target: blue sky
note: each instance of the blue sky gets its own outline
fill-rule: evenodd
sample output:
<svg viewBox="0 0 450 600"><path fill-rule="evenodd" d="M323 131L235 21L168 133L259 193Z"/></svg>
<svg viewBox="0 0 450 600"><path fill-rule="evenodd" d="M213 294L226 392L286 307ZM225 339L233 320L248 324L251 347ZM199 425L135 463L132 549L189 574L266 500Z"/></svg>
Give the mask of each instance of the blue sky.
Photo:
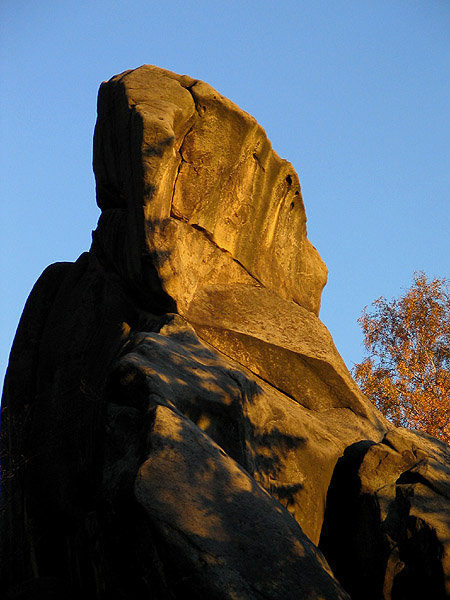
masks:
<svg viewBox="0 0 450 600"><path fill-rule="evenodd" d="M100 82L127 69L150 63L206 81L258 119L279 155L291 161L299 174L308 218L308 235L329 267L329 281L323 295L321 316L349 368L363 357L362 336L357 320L365 306L381 295L392 298L410 285L414 271L423 270L429 275L449 276L450 124L450 1L426 0L202 1L34 0L0 0L0 192L1 294L0 374L3 378L14 333L28 294L45 266L56 261L72 261L89 248L98 217L92 168L92 138L96 115L96 96Z"/></svg>

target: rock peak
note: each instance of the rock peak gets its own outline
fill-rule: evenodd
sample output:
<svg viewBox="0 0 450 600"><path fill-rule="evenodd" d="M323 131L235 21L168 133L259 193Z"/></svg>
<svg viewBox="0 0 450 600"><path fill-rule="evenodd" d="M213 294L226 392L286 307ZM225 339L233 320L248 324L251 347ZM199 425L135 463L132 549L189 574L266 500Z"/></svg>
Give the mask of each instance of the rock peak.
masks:
<svg viewBox="0 0 450 600"><path fill-rule="evenodd" d="M147 279L142 256L151 256L163 289L176 303L181 315L186 312L196 289L215 282L260 284L318 314L322 289L326 281L326 267L306 236L306 217L298 177L291 164L277 155L262 128L254 119L206 83L150 66L144 66L115 77L101 85L98 103L98 119L95 132L94 157L98 205L110 220L110 210L120 211L127 224L121 231L121 245L125 252L123 269L142 281ZM178 258L180 254L185 256L185 264ZM117 247L117 239L108 244Z"/></svg>

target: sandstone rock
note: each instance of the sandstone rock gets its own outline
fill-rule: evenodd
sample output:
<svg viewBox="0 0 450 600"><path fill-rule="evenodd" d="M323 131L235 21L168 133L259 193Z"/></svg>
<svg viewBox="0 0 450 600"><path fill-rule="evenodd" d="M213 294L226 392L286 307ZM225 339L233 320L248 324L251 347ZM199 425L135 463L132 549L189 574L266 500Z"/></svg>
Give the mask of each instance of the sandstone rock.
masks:
<svg viewBox="0 0 450 600"><path fill-rule="evenodd" d="M223 353L236 360L307 408L318 411L324 411L334 408L347 407L362 417L372 419L381 432L386 428L386 423L375 411L354 382L340 357L326 328L315 315L292 302L287 302L268 289L242 285L217 285L201 288L191 303L187 317L202 337Z"/></svg>
<svg viewBox="0 0 450 600"><path fill-rule="evenodd" d="M401 429L388 432L380 444L364 443L349 450L337 469L329 493L327 514L320 544L340 580L354 599L375 598L398 600L404 598L446 598L450 596L449 576L450 570L450 521L448 517L450 506L450 450L445 444L423 434Z"/></svg>
<svg viewBox="0 0 450 600"><path fill-rule="evenodd" d="M30 295L16 335L4 389L1 430L0 596L12 598L67 597L103 600L205 598L235 600L253 598L389 598L417 597L428 586L436 598L449 597L448 448L435 440L404 430L396 431L362 395L349 374L318 314L327 269L306 236L306 219L297 176L289 163L279 158L256 121L203 82L146 65L115 77L100 87L94 156L98 203L102 211L90 251L73 263L56 264L45 271Z"/></svg>
<svg viewBox="0 0 450 600"><path fill-rule="evenodd" d="M266 598L290 599L299 598L349 598L333 578L324 559L302 532L290 515L217 445L189 420L162 406L158 406L155 411L149 456L138 471L135 487L136 497L143 506L178 564L169 566L171 574L171 588L185 597L261 599Z"/></svg>
<svg viewBox="0 0 450 600"><path fill-rule="evenodd" d="M158 276L157 292L165 291L176 303L182 315L190 305L186 293L193 293L197 285L211 283L211 266L207 256L215 249L218 261L229 253L254 280L317 313L319 309L321 292L326 280L326 269L318 254L306 238L306 218L297 175L292 166L274 152L264 132L254 119L205 83L146 65L116 77L102 85L99 95L99 116L95 132L94 167L96 173L98 205L104 210L127 208L122 241L123 255L119 267L128 280L149 281L143 254L149 256ZM183 255L186 248L186 223L202 235L189 235L190 256L187 261L179 260L179 238L183 239ZM235 278L228 272L222 282L240 281L241 273ZM206 251L204 236L213 247Z"/></svg>
<svg viewBox="0 0 450 600"><path fill-rule="evenodd" d="M351 410L345 418L349 428L333 425L333 409L317 413L304 407L237 364L219 355L199 340L194 331L181 317L175 315L156 333L140 333L128 341L126 354L119 360L111 374L109 389L114 390L112 397L116 405L142 408L141 401L146 407L149 398L179 411L204 431L291 512L311 540L317 544L320 535L325 507L325 495L337 460L347 446L368 435L378 439L380 433L369 421L359 417L353 420ZM336 420L344 419L344 409L340 409Z"/></svg>

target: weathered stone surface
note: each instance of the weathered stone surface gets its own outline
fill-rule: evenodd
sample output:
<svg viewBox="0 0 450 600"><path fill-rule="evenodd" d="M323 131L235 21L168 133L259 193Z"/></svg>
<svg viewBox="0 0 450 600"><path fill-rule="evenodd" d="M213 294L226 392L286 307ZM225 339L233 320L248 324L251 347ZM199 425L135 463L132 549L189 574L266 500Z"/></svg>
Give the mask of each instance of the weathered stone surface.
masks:
<svg viewBox="0 0 450 600"><path fill-rule="evenodd" d="M111 374L110 389L115 390L115 404L138 407L140 402L148 403L148 399L177 409L203 430L289 510L312 541L318 543L325 509L325 495L337 460L347 446L364 437L380 438L379 430L369 421L347 409L330 410L322 412L311 411L243 368L216 353L199 340L194 331L181 317L176 315L156 333L140 333L128 341L126 354L119 360ZM346 421L347 427L336 425L341 420Z"/></svg>
<svg viewBox="0 0 450 600"><path fill-rule="evenodd" d="M236 360L307 408L318 411L325 411L332 408L347 407L362 417L373 419L380 432L386 428L386 423L375 411L354 382L337 351L328 330L315 315L292 302L287 302L266 288L243 285L215 285L201 288L191 303L187 317L202 337L223 353Z"/></svg>
<svg viewBox="0 0 450 600"><path fill-rule="evenodd" d="M324 559L289 514L216 444L189 420L162 406L155 408L150 453L137 474L135 488L136 497L143 506L178 564L171 566L171 588L186 596L209 598L277 599L284 600L298 598L349 598L333 578Z"/></svg>
<svg viewBox="0 0 450 600"><path fill-rule="evenodd" d="M445 444L425 435L407 430L400 429L387 433L381 444L364 443L349 450L338 467L329 492L328 509L320 546L329 558L336 574L354 599L365 598L382 598L386 600L397 600L405 598L446 598L450 596L450 450Z"/></svg>
<svg viewBox="0 0 450 600"><path fill-rule="evenodd" d="M177 304L177 308L183 314L189 306L188 289L192 294L197 284L210 284L211 266L206 256L202 236L189 236L190 258L184 263L185 241L182 251L183 260L179 260L179 239L186 237L185 223L204 234L222 255L228 253L256 280L285 298L293 300L318 314L321 292L326 280L326 269L318 254L306 237L306 218L297 175L292 166L274 152L264 132L254 119L205 83L149 66L145 66L116 77L101 86L99 97L99 117L96 128L94 154L98 203L102 210L127 208L121 267L126 276L141 281L148 277L142 255L144 248L157 272L159 285ZM223 282L236 281L229 272Z"/></svg>
<svg viewBox="0 0 450 600"><path fill-rule="evenodd" d="M37 599L43 597L176 600L187 597L227 600L254 598L387 598L423 597L426 585L436 599L449 597L449 449L437 441L405 430L395 431L358 390L318 315L327 270L306 236L306 220L298 179L291 165L277 156L257 122L205 83L148 65L118 76L100 86L94 157L98 203L102 211L90 251L73 263L56 264L46 270L29 296L14 343L4 389L1 430L0 597Z"/></svg>

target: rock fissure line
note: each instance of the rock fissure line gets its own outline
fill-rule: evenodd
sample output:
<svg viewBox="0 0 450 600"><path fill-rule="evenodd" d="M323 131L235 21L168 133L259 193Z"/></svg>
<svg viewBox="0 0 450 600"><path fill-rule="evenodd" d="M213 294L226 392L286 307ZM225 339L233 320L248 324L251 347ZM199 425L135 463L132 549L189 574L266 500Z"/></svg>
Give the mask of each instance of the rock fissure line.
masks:
<svg viewBox="0 0 450 600"><path fill-rule="evenodd" d="M449 496L431 481L429 480L419 472L414 472L413 470L422 463L425 464L423 459L417 463L410 468L399 476L394 485L400 485L404 486L413 485L418 483L423 485L436 494L446 499L450 499Z"/></svg>
<svg viewBox="0 0 450 600"><path fill-rule="evenodd" d="M321 411L316 411L305 406L298 400L293 396L281 388L276 386L275 384L268 379L265 379L262 375L257 373L249 366L242 365L247 369L259 380L263 381L272 387L291 400L296 404L301 406L307 410L311 410L313 412L319 412ZM227 354L223 349L219 349L214 346L209 340L204 338L200 332L198 332L198 337L204 341L204 342L213 347L215 351L219 353L232 360L236 360L231 354ZM298 357L307 364L307 363L299 354ZM241 364L238 362L239 366ZM195 323L194 326L195 329Z"/></svg>
<svg viewBox="0 0 450 600"><path fill-rule="evenodd" d="M183 86L190 94L193 100L194 104L195 110L198 116L201 117L201 113L198 106L198 102L193 92L193 88L199 83L202 83L198 80L197 79L194 83L189 86Z"/></svg>
<svg viewBox="0 0 450 600"><path fill-rule="evenodd" d="M265 172L266 171L264 167L261 162L260 158L258 156L256 151L258 148L253 152L253 154L252 155L254 159L263 172Z"/></svg>
<svg viewBox="0 0 450 600"><path fill-rule="evenodd" d="M174 180L170 205L170 211L172 215L173 211L173 206L174 198L176 190L176 186L183 164L190 164L183 157L182 149L184 144L187 137L192 131L194 127L195 122L186 133L184 136L179 148L178 153L180 157L180 162L178 166L176 175Z"/></svg>
<svg viewBox="0 0 450 600"><path fill-rule="evenodd" d="M261 282L255 275L251 274L248 270L237 258L232 255L230 251L218 245L214 239L212 234L206 229L200 225L195 223L190 223L189 220L182 216L171 210L171 217L175 219L183 222L203 234L212 245L222 252L226 254L248 274L258 285L258 287L265 287Z"/></svg>
<svg viewBox="0 0 450 600"><path fill-rule="evenodd" d="M183 163L190 164L189 162L184 159L182 151L186 138L193 130L195 126L195 122L185 135L178 151L180 155L181 159L174 182L171 203L171 216L187 223L199 231L201 231L214 246L223 252L227 253L232 259L235 262L245 270L248 275L254 279L259 285L263 286L263 285L256 276L249 272L247 268L235 257L227 250L218 245L214 239L213 234L204 228L197 224L189 223L189 220L177 215L173 208L173 200L175 195L177 182ZM193 100L196 112L198 116L195 118L201 118L202 114L199 109L198 101L192 90L199 82L197 79L192 85L184 87L190 93ZM263 171L264 173L265 170L256 154L254 150L253 156ZM235 166L235 171L248 158L244 155L237 166ZM232 174L231 172L228 177L231 178ZM255 123L255 127L257 127L257 123Z"/></svg>

